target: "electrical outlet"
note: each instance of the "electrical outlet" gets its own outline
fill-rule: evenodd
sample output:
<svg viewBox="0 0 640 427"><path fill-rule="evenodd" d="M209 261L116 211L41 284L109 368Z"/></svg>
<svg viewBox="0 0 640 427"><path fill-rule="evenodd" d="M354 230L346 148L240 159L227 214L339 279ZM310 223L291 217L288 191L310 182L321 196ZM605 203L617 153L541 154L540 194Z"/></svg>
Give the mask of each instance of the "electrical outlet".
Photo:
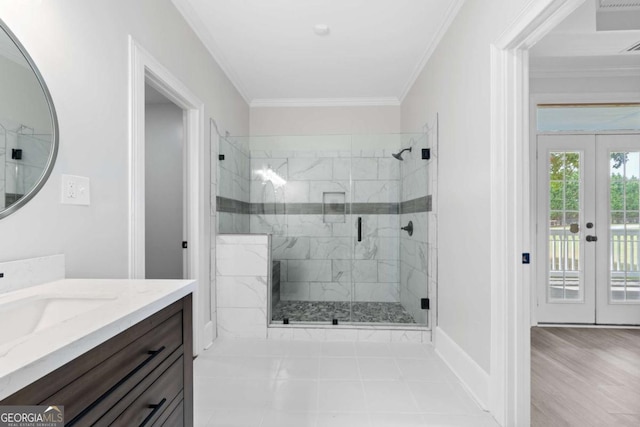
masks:
<svg viewBox="0 0 640 427"><path fill-rule="evenodd" d="M85 177L69 175L62 175L62 194L61 203L65 204L82 205L90 205L90 182L89 178Z"/></svg>

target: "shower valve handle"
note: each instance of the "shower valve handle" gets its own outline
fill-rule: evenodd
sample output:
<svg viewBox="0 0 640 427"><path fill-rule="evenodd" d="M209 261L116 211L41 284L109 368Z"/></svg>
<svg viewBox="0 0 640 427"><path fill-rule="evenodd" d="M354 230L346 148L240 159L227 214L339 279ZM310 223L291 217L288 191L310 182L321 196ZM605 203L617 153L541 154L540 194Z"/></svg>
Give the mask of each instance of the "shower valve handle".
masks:
<svg viewBox="0 0 640 427"><path fill-rule="evenodd" d="M413 225L412 221L409 221L408 225L405 227L401 227L401 230L408 231L406 232L410 235L408 236L412 236L413 232Z"/></svg>

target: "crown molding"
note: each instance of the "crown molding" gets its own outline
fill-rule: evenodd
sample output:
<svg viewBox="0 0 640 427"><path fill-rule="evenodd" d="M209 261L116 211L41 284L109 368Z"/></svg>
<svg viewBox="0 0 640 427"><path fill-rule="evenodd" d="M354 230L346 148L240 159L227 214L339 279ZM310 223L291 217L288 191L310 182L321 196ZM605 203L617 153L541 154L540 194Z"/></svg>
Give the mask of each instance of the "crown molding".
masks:
<svg viewBox="0 0 640 427"><path fill-rule="evenodd" d="M284 98L262 99L255 99L250 102L250 108L256 108L283 107L328 107L351 106L400 106L400 99L393 97L380 97L378 98Z"/></svg>
<svg viewBox="0 0 640 427"><path fill-rule="evenodd" d="M233 85L247 104L252 104L245 88L237 74L225 58L218 46L213 37L188 1L184 0L171 0L174 5L190 27L206 48L223 72Z"/></svg>
<svg viewBox="0 0 640 427"><path fill-rule="evenodd" d="M438 30L430 42L423 54L420 61L416 65L405 85L399 98L400 102L402 103L411 89L437 47L460 10L465 1L466 0L452 0L450 5L442 22Z"/></svg>

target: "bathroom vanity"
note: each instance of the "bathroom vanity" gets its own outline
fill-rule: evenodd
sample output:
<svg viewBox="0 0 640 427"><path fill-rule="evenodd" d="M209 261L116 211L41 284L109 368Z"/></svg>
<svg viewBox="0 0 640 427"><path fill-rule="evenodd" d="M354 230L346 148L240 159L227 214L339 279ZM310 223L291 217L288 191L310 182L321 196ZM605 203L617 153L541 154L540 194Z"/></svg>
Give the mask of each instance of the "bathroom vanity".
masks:
<svg viewBox="0 0 640 427"><path fill-rule="evenodd" d="M3 326L15 324L21 335L0 333L0 405L64 405L65 425L84 426L92 425L153 426L189 426L193 424L193 390L192 293L196 285L193 281L161 280L92 280L68 279L0 295L0 320Z"/></svg>

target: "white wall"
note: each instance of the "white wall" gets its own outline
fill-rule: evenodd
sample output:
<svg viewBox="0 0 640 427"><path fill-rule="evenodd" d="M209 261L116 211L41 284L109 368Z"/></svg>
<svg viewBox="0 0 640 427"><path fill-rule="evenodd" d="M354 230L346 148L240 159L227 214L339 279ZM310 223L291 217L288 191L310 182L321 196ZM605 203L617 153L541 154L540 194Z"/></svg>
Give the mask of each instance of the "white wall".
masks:
<svg viewBox="0 0 640 427"><path fill-rule="evenodd" d="M490 169L490 45L502 32L525 4L526 0L467 0L403 102L401 112L402 132L417 132L439 112L438 201L434 207L438 214L438 326L487 373L490 368Z"/></svg>
<svg viewBox="0 0 640 427"><path fill-rule="evenodd" d="M247 105L169 0L76 0L54 1L26 0L22 1L0 0L0 16L22 42L38 66L51 92L58 113L60 128L60 150L52 176L37 196L18 212L0 221L0 261L58 253L66 254L67 277L126 277L128 260L128 69L128 36L132 35L138 42L205 103L205 153L209 153L209 132L208 117L214 117L222 129L237 135L246 135L249 131L249 109ZM91 180L92 205L87 208L60 204L60 177L62 173L88 176ZM210 168L210 160L207 156L205 171Z"/></svg>
<svg viewBox="0 0 640 427"><path fill-rule="evenodd" d="M554 78L546 77L532 77L530 80L530 92L533 94L542 93L546 94L557 93L565 94L572 93L618 93L640 93L640 70L637 76L621 76L615 77L611 76L595 77L559 77Z"/></svg>
<svg viewBox="0 0 640 427"><path fill-rule="evenodd" d="M252 136L265 135L317 135L340 134L373 134L396 133L400 132L400 107L392 106L354 106L352 107L267 107L251 108L250 131Z"/></svg>
<svg viewBox="0 0 640 427"><path fill-rule="evenodd" d="M183 135L183 111L173 103L164 104L147 104L145 111L145 255L145 275L147 279L183 279L183 250L180 242L184 240L183 227L183 188L184 184L183 155L184 146Z"/></svg>

